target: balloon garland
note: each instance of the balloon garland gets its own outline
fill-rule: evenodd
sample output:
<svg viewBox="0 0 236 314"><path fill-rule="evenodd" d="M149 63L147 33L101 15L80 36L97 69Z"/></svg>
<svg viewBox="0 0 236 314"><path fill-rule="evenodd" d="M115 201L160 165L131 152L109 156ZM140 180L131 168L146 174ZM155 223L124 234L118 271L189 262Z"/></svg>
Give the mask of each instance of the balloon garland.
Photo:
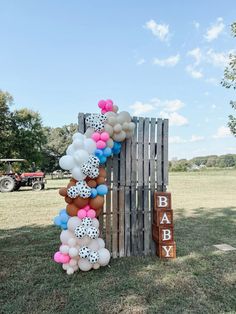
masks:
<svg viewBox="0 0 236 314"><path fill-rule="evenodd" d="M60 189L59 194L64 197L66 204L66 208L60 211L59 215L54 218L54 224L62 229L60 236L61 244L58 252L54 253L54 261L61 264L63 269L70 275L79 269L83 271L88 271L91 269L97 269L108 264L110 260L110 252L105 248L105 244L103 239L99 237L99 224L98 217L102 210L104 203L104 196L108 193L108 189L105 183L106 179L106 170L102 165L106 162L108 157L119 154L121 149L121 142L133 135L135 126L129 113L125 111L118 113L118 107L114 105L112 100L100 100L97 105L101 110L101 114L91 114L86 119L86 126L88 127L85 134L75 133L72 138L72 144L67 148L66 155L60 158L59 164L62 169L71 171L72 178L67 186Z"/></svg>

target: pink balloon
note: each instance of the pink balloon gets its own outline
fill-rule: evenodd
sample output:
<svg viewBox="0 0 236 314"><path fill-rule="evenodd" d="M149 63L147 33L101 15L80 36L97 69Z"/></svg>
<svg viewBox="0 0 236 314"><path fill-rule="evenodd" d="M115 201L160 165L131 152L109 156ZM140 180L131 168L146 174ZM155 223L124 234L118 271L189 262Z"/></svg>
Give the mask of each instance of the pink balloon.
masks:
<svg viewBox="0 0 236 314"><path fill-rule="evenodd" d="M54 256L54 260L56 263L60 263L61 257L61 251L60 253L59 251L55 253Z"/></svg>
<svg viewBox="0 0 236 314"><path fill-rule="evenodd" d="M96 217L96 213L95 210L91 209L89 211L88 209L87 216L87 217L91 218L95 218Z"/></svg>
<svg viewBox="0 0 236 314"><path fill-rule="evenodd" d="M96 145L97 143L97 148L100 149L102 149L106 147L106 143L104 141L101 140L97 141Z"/></svg>
<svg viewBox="0 0 236 314"><path fill-rule="evenodd" d="M105 109L108 111L112 111L113 107L113 105L112 104L108 104L107 102Z"/></svg>
<svg viewBox="0 0 236 314"><path fill-rule="evenodd" d="M88 205L86 205L86 206L82 208L82 209L86 211L90 210L90 206Z"/></svg>
<svg viewBox="0 0 236 314"><path fill-rule="evenodd" d="M71 259L69 255L67 255L61 254L60 261L60 262L64 264L64 263L68 263L70 260Z"/></svg>
<svg viewBox="0 0 236 314"><path fill-rule="evenodd" d="M109 132L102 132L100 137L102 141L106 142L107 141L108 141L110 137L108 133Z"/></svg>
<svg viewBox="0 0 236 314"><path fill-rule="evenodd" d="M104 114L108 111L106 109L102 109L101 112L103 114Z"/></svg>
<svg viewBox="0 0 236 314"><path fill-rule="evenodd" d="M80 219L84 219L82 218L86 217L86 210L82 209L80 209L77 214L77 215Z"/></svg>
<svg viewBox="0 0 236 314"><path fill-rule="evenodd" d="M106 104L112 105L113 107L113 101L111 99L107 99L106 102Z"/></svg>
<svg viewBox="0 0 236 314"><path fill-rule="evenodd" d="M96 142L100 140L100 133L96 132L95 131L92 135L92 139Z"/></svg>
<svg viewBox="0 0 236 314"><path fill-rule="evenodd" d="M98 103L98 107L102 109L104 109L106 105L106 101L104 100L100 100Z"/></svg>

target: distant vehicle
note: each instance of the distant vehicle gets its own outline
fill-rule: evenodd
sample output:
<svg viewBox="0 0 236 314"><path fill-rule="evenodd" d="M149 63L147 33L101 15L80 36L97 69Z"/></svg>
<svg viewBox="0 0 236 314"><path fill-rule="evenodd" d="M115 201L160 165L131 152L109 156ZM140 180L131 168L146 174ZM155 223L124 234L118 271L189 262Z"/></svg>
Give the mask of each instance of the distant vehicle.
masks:
<svg viewBox="0 0 236 314"><path fill-rule="evenodd" d="M39 191L44 189L46 184L45 175L44 173L40 171L30 172L24 172L20 174L12 171L12 164L16 162L26 162L26 160L24 159L0 159L0 163L6 163L7 165L7 170L1 174L0 175L0 192L10 192L19 190L21 186L31 186L34 191Z"/></svg>

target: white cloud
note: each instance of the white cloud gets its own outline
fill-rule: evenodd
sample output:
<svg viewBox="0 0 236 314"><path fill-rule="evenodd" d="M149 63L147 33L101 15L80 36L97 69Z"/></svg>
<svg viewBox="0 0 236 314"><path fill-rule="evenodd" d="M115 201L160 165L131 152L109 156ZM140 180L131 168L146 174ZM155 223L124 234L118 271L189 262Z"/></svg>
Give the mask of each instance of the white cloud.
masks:
<svg viewBox="0 0 236 314"><path fill-rule="evenodd" d="M203 74L201 70L199 70L195 69L195 67L191 65L188 65L186 68L187 73L189 73L192 78L199 79L203 77Z"/></svg>
<svg viewBox="0 0 236 314"><path fill-rule="evenodd" d="M151 20L147 22L146 21L145 28L151 30L152 34L156 37L157 37L162 41L163 41L167 40L169 32L169 25L167 24L158 24L153 20Z"/></svg>
<svg viewBox="0 0 236 314"><path fill-rule="evenodd" d="M213 138L217 139L222 138L229 137L231 134L230 129L228 127L222 126L220 127L219 127L215 135L213 135Z"/></svg>
<svg viewBox="0 0 236 314"><path fill-rule="evenodd" d="M203 136L192 135L191 140L190 138L190 142L197 142L202 141L206 138Z"/></svg>
<svg viewBox="0 0 236 314"><path fill-rule="evenodd" d="M180 56L178 53L177 55L168 57L169 58L163 59L154 58L153 63L155 65L171 67L176 65L179 61L180 60Z"/></svg>
<svg viewBox="0 0 236 314"><path fill-rule="evenodd" d="M196 21L193 21L193 24L196 29L199 29L200 25L200 23Z"/></svg>
<svg viewBox="0 0 236 314"><path fill-rule="evenodd" d="M146 60L143 58L142 58L138 60L136 64L137 65L139 66L144 64L145 62L146 64Z"/></svg>
<svg viewBox="0 0 236 314"><path fill-rule="evenodd" d="M204 81L206 82L213 85L218 86L219 84L219 83L218 79L214 78L215 77L211 77L209 78L208 78Z"/></svg>
<svg viewBox="0 0 236 314"><path fill-rule="evenodd" d="M207 60L207 62L217 67L225 67L229 60L229 54L233 52L232 50L228 52L216 52L212 49L209 49L206 54Z"/></svg>
<svg viewBox="0 0 236 314"><path fill-rule="evenodd" d="M172 144L179 144L184 143L187 141L182 138L178 136L172 136L174 137L169 137L169 143Z"/></svg>
<svg viewBox="0 0 236 314"><path fill-rule="evenodd" d="M129 107L134 110L133 115L137 115L138 116L143 114L154 110L155 108L156 107L149 103L146 103L146 104L139 101L137 101L132 105Z"/></svg>
<svg viewBox="0 0 236 314"><path fill-rule="evenodd" d="M214 104L212 104L211 108L214 109L216 109L217 106Z"/></svg>
<svg viewBox="0 0 236 314"><path fill-rule="evenodd" d="M183 116L176 112L172 112L170 113L163 111L160 112L160 117L164 119L169 119L169 121L170 125L175 126L182 126L188 124L188 122L187 118Z"/></svg>
<svg viewBox="0 0 236 314"><path fill-rule="evenodd" d="M193 57L195 61L195 63L193 64L197 65L201 62L202 58L202 53L200 48L198 47L194 49L187 52L187 55Z"/></svg>
<svg viewBox="0 0 236 314"><path fill-rule="evenodd" d="M204 38L209 42L210 42L215 39L217 39L220 34L221 34L224 29L225 25L224 26L223 20L220 16L212 26L208 28L206 34L205 33Z"/></svg>

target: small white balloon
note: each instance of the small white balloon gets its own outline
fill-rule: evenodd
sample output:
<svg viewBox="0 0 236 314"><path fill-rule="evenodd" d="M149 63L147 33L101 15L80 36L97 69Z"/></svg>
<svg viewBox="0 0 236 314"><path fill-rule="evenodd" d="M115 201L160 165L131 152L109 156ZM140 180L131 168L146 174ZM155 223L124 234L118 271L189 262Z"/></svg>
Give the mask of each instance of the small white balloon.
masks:
<svg viewBox="0 0 236 314"><path fill-rule="evenodd" d="M76 245L76 241L78 241L74 238L72 238L68 240L68 243L69 247L75 247Z"/></svg>
<svg viewBox="0 0 236 314"><path fill-rule="evenodd" d="M84 135L88 138L91 138L92 134L95 132L93 128L89 127L86 131Z"/></svg>
<svg viewBox="0 0 236 314"><path fill-rule="evenodd" d="M68 155L71 155L71 157L74 153L75 152L72 144L70 145L69 145L66 151L67 156Z"/></svg>
<svg viewBox="0 0 236 314"><path fill-rule="evenodd" d="M88 247L89 249L94 251L98 251L100 248L99 244L98 239L92 239L88 245Z"/></svg>
<svg viewBox="0 0 236 314"><path fill-rule="evenodd" d="M80 270L84 271L88 271L92 268L92 264L86 259L81 259L78 261L78 265L80 269Z"/></svg>
<svg viewBox="0 0 236 314"><path fill-rule="evenodd" d="M84 139L84 135L82 133L76 132L72 137L73 140L78 139L83 140Z"/></svg>
<svg viewBox="0 0 236 314"><path fill-rule="evenodd" d="M98 251L99 257L98 263L102 266L106 266L109 263L110 259L110 252L105 248L103 248Z"/></svg>
<svg viewBox="0 0 236 314"><path fill-rule="evenodd" d="M105 243L103 239L102 238L98 238L96 241L98 242L99 248L100 249L105 247Z"/></svg>
<svg viewBox="0 0 236 314"><path fill-rule="evenodd" d="M77 180L80 181L78 180L82 180L87 176L83 174L80 167L74 167L72 170L72 177Z"/></svg>
<svg viewBox="0 0 236 314"><path fill-rule="evenodd" d="M75 139L73 142L73 146L74 150L83 149L84 149L84 141L79 139Z"/></svg>
<svg viewBox="0 0 236 314"><path fill-rule="evenodd" d="M75 266L72 266L75 272L76 271L79 269L78 265L73 265Z"/></svg>
<svg viewBox="0 0 236 314"><path fill-rule="evenodd" d="M68 264L70 264L68 265L72 267L77 266L77 262L78 263L76 259L72 258Z"/></svg>
<svg viewBox="0 0 236 314"><path fill-rule="evenodd" d="M69 230L74 233L75 228L80 225L82 224L81 218L80 220L78 217L72 217L70 218L69 219L67 223L67 226L68 230Z"/></svg>
<svg viewBox="0 0 236 314"><path fill-rule="evenodd" d="M82 149L78 150L73 154L75 155L73 155L75 162L78 163L76 164L80 166L84 163L87 162L89 158L89 154L86 150Z"/></svg>
<svg viewBox="0 0 236 314"><path fill-rule="evenodd" d="M68 267L67 272L68 275L72 275L74 273L74 269L72 267Z"/></svg>
<svg viewBox="0 0 236 314"><path fill-rule="evenodd" d="M87 236L86 236L81 239L77 240L80 246L86 246L90 243L91 239Z"/></svg>
<svg viewBox="0 0 236 314"><path fill-rule="evenodd" d="M59 251L63 254L68 254L69 250L69 246L67 245L63 245L65 244L61 245Z"/></svg>
<svg viewBox="0 0 236 314"><path fill-rule="evenodd" d="M68 230L63 230L60 235L60 239L63 244L68 244L69 239L74 238L75 238L73 234L74 233L72 233Z"/></svg>
<svg viewBox="0 0 236 314"><path fill-rule="evenodd" d="M95 269L95 270L100 268L100 264L99 263L95 263L94 265L93 263L93 269Z"/></svg>
<svg viewBox="0 0 236 314"><path fill-rule="evenodd" d="M73 247L69 249L69 256L73 258L74 257L78 256L79 252L77 249L78 248Z"/></svg>
<svg viewBox="0 0 236 314"><path fill-rule="evenodd" d="M74 168L75 164L73 157L69 155L64 155L66 156L62 156L59 161L59 164L62 169L67 170L72 170L70 169Z"/></svg>
<svg viewBox="0 0 236 314"><path fill-rule="evenodd" d="M95 141L89 138L90 139L86 139L84 142L84 147L86 151L90 154L93 154L95 151L97 147L96 148L96 144Z"/></svg>
<svg viewBox="0 0 236 314"><path fill-rule="evenodd" d="M99 222L97 218L93 218L92 221L92 226L96 228L99 228Z"/></svg>
<svg viewBox="0 0 236 314"><path fill-rule="evenodd" d="M62 263L62 268L65 270L67 270L69 266L69 263L64 263L63 265Z"/></svg>

